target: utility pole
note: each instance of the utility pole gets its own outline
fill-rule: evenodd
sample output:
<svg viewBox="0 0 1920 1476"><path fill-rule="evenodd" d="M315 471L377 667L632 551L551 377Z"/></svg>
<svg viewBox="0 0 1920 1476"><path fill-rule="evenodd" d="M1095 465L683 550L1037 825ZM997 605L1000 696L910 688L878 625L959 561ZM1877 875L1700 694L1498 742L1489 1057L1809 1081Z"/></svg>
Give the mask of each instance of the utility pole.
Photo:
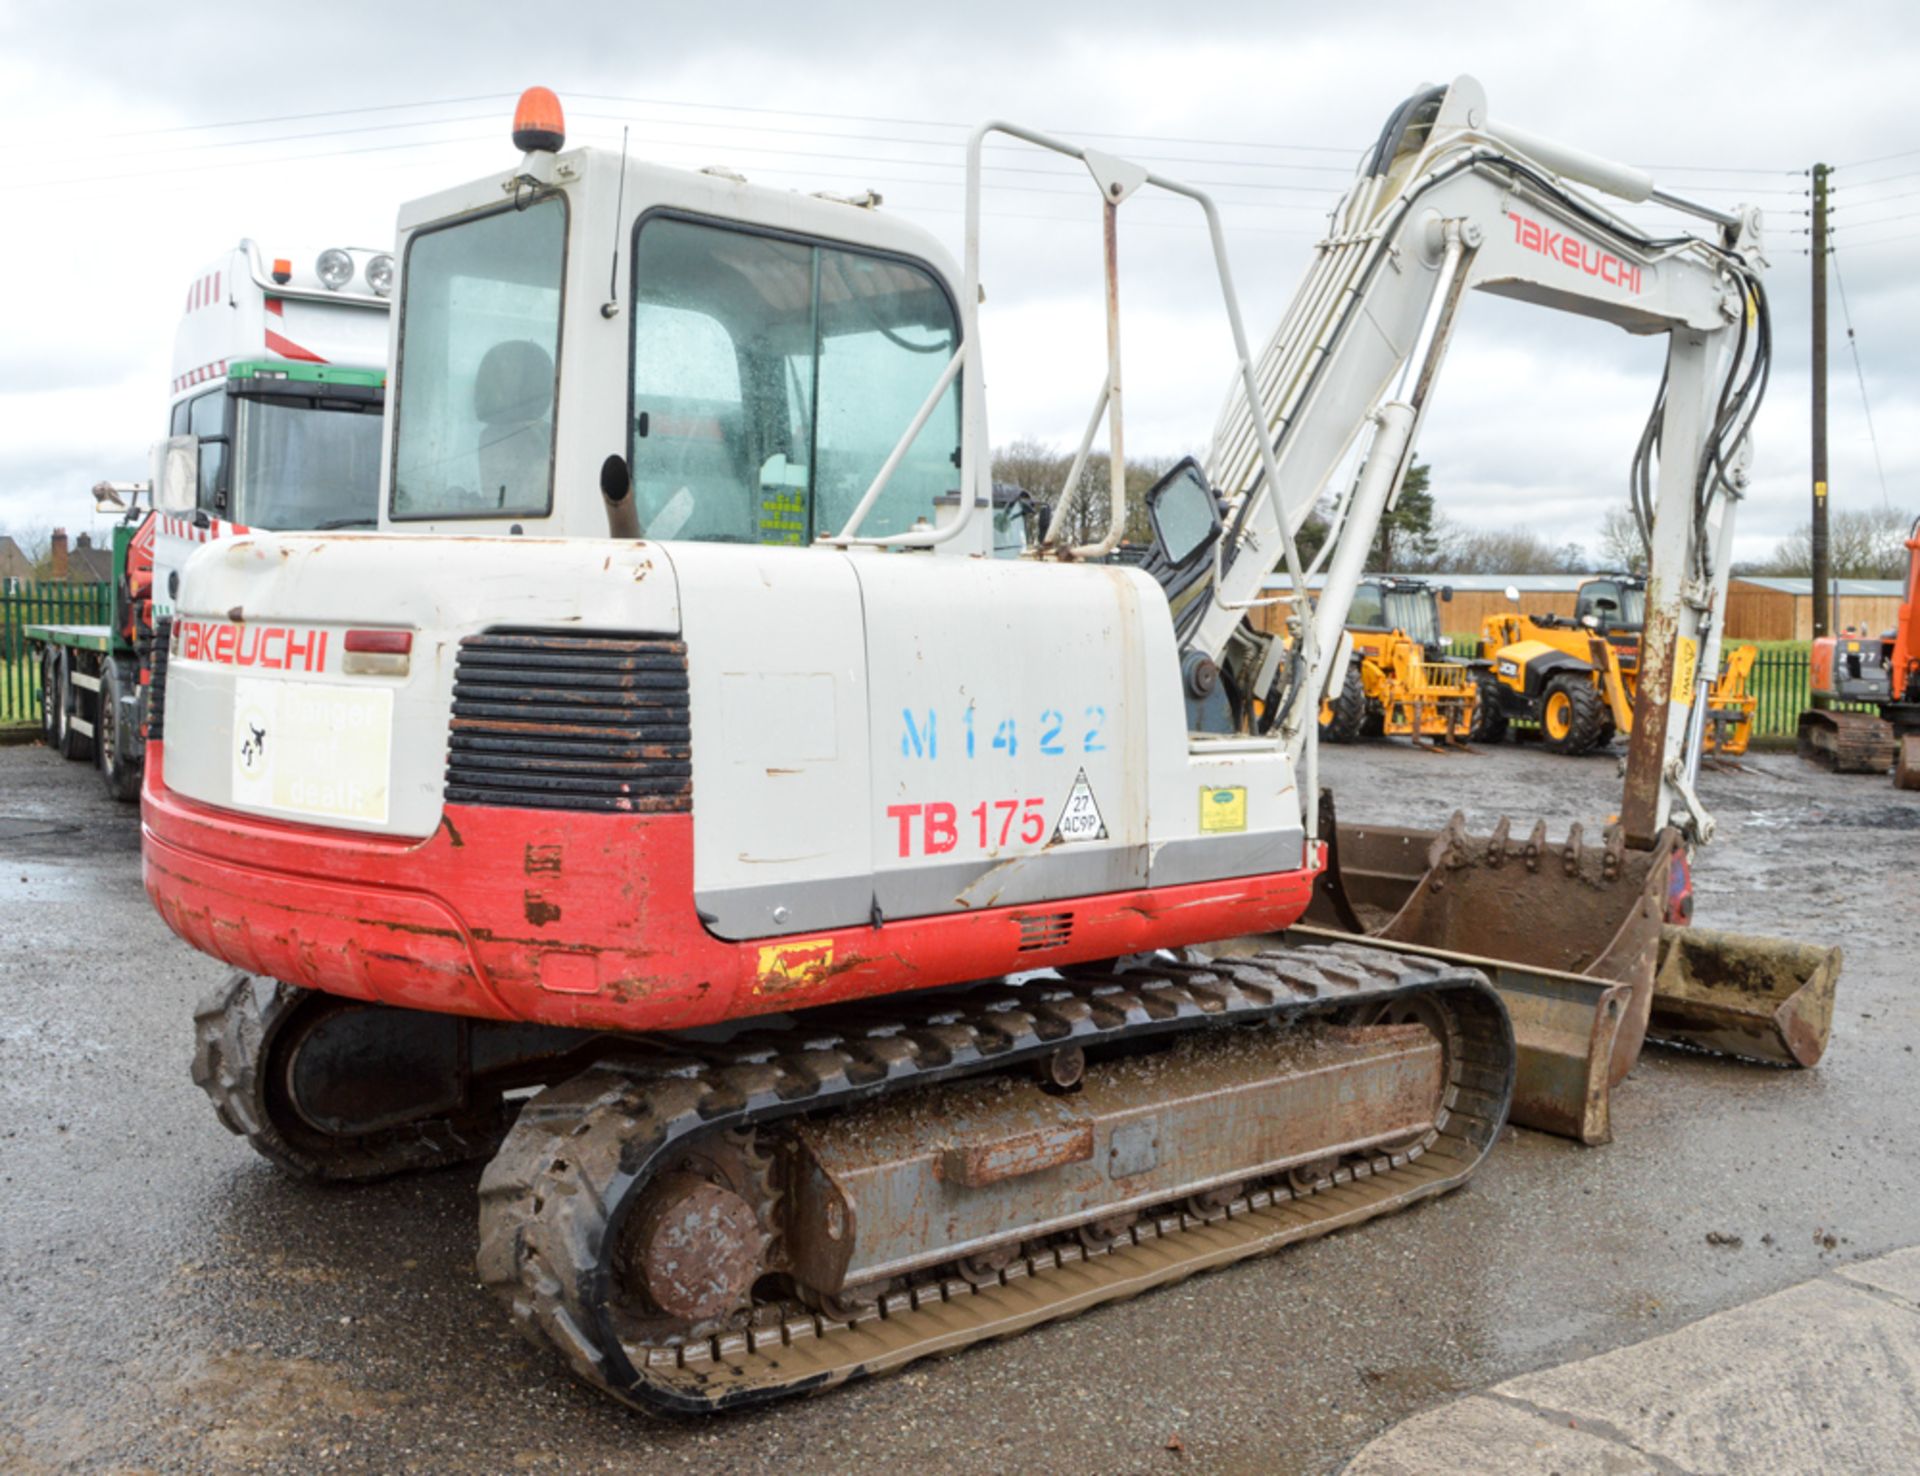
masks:
<svg viewBox="0 0 1920 1476"><path fill-rule="evenodd" d="M1826 290L1828 243L1828 165L1816 164L1812 169L1811 288L1812 317L1811 408L1812 509L1811 514L1812 603L1813 635L1817 638L1831 634L1829 598L1830 570L1828 531L1827 380L1827 319Z"/></svg>

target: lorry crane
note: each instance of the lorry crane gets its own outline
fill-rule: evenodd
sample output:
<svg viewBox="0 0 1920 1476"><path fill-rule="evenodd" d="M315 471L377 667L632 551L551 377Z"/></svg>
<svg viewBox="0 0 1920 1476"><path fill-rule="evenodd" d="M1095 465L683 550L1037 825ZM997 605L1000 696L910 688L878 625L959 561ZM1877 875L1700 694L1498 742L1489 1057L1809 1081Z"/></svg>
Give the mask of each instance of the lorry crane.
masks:
<svg viewBox="0 0 1920 1476"><path fill-rule="evenodd" d="M182 566L199 545L256 528L328 528L375 525L392 257L384 251L337 248L271 259L249 238L193 276L174 343L166 437L152 445L147 482L100 482L94 489L96 511L122 514L113 532L109 617L106 625L38 624L24 633L40 669L43 741L70 759L94 759L110 795L128 802L138 797L151 715L147 703L150 660L165 658L168 626Z"/></svg>
<svg viewBox="0 0 1920 1476"><path fill-rule="evenodd" d="M1810 690L1815 698L1872 705L1878 712L1829 708L1809 709L1799 714L1796 743L1801 756L1841 772L1885 773L1891 765L1897 787L1920 790L1920 613L1920 523L1918 519L1906 539L1910 567L1895 629L1877 637L1852 632L1815 639L1810 656Z"/></svg>
<svg viewBox="0 0 1920 1476"><path fill-rule="evenodd" d="M1469 77L1403 104L1365 158L1308 282L1264 355L1249 350L1212 201L1133 162L1001 121L968 141L964 266L923 232L872 210L565 147L558 100L534 88L516 115L517 166L402 209L394 390L378 533L247 535L201 551L184 578L142 812L145 885L178 935L242 970L197 1012L195 1073L227 1125L291 1173L347 1181L484 1157L479 1272L519 1329L596 1387L646 1408L712 1410L874 1374L1381 1214L1464 1183L1506 1120L1517 1060L1502 998L1471 964L1348 941L1208 957L1171 951L1282 929L1301 918L1329 856L1314 742L1352 593L1469 284L1669 335L1649 663L1643 736L1659 760L1624 833L1654 861L1604 863L1665 888L1676 826L1710 828L1675 761L1692 685L1671 675L1673 645L1707 638L1765 332L1755 212L1711 213L1719 239L1648 238L1567 181L1647 198L1643 177L1489 122ZM1083 163L1102 201L1109 362L1068 486L1075 487L1103 422L1112 470L1105 535L1070 547L1061 516L1027 559L995 559L979 304L981 155L988 138L1017 140ZM1117 240L1119 210L1143 189L1190 201L1205 218L1239 366L1213 455L1177 466L1148 496L1155 545L1138 567L1108 562L1126 524ZM1293 536L1347 447L1368 436L1317 603L1309 605ZM1244 616L1281 563L1297 596L1288 641L1249 634ZM1584 884L1587 850L1569 837L1565 876Z"/></svg>

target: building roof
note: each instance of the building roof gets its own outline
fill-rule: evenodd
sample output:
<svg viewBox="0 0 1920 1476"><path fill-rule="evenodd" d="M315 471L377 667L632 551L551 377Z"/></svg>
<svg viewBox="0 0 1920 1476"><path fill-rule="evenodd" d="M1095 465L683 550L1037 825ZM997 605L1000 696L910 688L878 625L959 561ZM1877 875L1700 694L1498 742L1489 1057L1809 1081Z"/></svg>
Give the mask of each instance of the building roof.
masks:
<svg viewBox="0 0 1920 1476"><path fill-rule="evenodd" d="M1896 579L1837 578L1830 581L1831 590L1837 595L1900 598L1904 593L1904 581ZM1813 582L1810 578L1784 577L1735 576L1730 583L1764 589L1797 597L1811 597Z"/></svg>
<svg viewBox="0 0 1920 1476"><path fill-rule="evenodd" d="M1395 575L1387 577L1420 579L1437 588L1448 585L1457 593L1468 592L1502 593L1509 585L1527 593L1575 593L1583 582L1601 576L1597 573L1565 574L1471 574L1427 573L1415 575ZM1291 586L1290 577L1283 571L1267 579L1266 588L1283 590ZM1317 575L1307 581L1311 589L1319 587L1322 577Z"/></svg>
<svg viewBox="0 0 1920 1476"><path fill-rule="evenodd" d="M68 551L69 583L94 583L111 581L113 572L113 555L111 549L87 544L77 544Z"/></svg>

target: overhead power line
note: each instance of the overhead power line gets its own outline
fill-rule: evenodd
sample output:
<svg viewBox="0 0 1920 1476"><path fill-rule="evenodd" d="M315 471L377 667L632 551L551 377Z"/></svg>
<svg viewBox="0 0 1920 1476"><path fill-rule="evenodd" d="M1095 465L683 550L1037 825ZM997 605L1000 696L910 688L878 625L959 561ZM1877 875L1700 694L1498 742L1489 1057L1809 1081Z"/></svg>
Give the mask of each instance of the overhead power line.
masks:
<svg viewBox="0 0 1920 1476"><path fill-rule="evenodd" d="M1847 162L1833 167L1837 169L1855 168L1912 157L1920 156L1920 147L1878 156Z"/></svg>
<svg viewBox="0 0 1920 1476"><path fill-rule="evenodd" d="M454 106L513 98L515 93L474 95L457 98L370 105L360 107L281 115L251 119L143 128L77 138L75 143L241 127L260 126L333 117L355 116L378 112L388 112L430 107Z"/></svg>
<svg viewBox="0 0 1920 1476"><path fill-rule="evenodd" d="M777 118L968 131L976 124L962 120L870 115L575 91L566 96L584 101ZM429 99L117 131L74 140L83 142L204 132L331 118L505 101L517 96L513 93L490 93L438 99ZM1058 130L1081 137L1128 142L1323 154L1352 158L1360 152L1358 148L1273 141L1158 135L1062 128ZM1636 166L1653 171L1701 175L1804 176L1807 170L1732 166L1660 164ZM423 120L399 126L415 126L448 120ZM1290 167L1327 169L1337 167L1299 165ZM929 144L937 140L902 140ZM339 132L376 131L358 128ZM1697 183L1690 188L1714 188Z"/></svg>
<svg viewBox="0 0 1920 1476"><path fill-rule="evenodd" d="M1843 277L1840 270L1837 250L1830 249L1829 254L1842 308L1849 346L1852 353L1871 445L1883 497L1883 508L1891 508L1881 456L1874 427L1857 337L1851 318Z"/></svg>

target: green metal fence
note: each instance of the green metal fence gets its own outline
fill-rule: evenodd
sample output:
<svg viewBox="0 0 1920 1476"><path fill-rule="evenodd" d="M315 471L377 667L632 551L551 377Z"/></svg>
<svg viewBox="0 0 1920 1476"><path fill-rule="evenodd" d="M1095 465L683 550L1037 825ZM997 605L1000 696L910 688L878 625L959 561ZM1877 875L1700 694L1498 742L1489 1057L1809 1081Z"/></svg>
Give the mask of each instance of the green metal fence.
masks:
<svg viewBox="0 0 1920 1476"><path fill-rule="evenodd" d="M12 586L0 593L0 727L39 723L40 667L25 639L25 627L38 624L105 625L111 620L110 583L104 582L81 584L54 583Z"/></svg>

